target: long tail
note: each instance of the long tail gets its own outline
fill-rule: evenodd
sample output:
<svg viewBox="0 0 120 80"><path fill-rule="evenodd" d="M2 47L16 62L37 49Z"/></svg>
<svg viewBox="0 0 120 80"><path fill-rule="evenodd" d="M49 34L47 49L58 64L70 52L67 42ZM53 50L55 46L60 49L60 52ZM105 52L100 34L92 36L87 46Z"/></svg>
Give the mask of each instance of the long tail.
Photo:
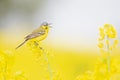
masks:
<svg viewBox="0 0 120 80"><path fill-rule="evenodd" d="M25 41L20 44L20 45L15 48L16 49L20 48L22 45L26 43L27 40L28 42L28 39L25 40Z"/></svg>

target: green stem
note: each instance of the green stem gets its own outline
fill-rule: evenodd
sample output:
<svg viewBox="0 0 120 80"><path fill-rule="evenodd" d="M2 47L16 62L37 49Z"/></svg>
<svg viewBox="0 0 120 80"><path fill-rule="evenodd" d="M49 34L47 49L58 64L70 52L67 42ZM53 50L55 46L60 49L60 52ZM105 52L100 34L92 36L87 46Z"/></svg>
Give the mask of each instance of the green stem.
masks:
<svg viewBox="0 0 120 80"><path fill-rule="evenodd" d="M44 57L47 63L48 63L47 66L48 64L48 69L50 77L50 80L52 80L52 71L51 70L49 61L47 55L45 51L42 47L39 47L41 51L42 50L44 54ZM39 46L38 42L34 41L34 45L36 46Z"/></svg>
<svg viewBox="0 0 120 80"><path fill-rule="evenodd" d="M43 48L40 47L41 50L43 51L45 59L48 64L48 69L50 77L50 80L52 80L52 71L51 70L49 61L46 53Z"/></svg>
<svg viewBox="0 0 120 80"><path fill-rule="evenodd" d="M107 49L108 53L107 51L108 55L107 53L107 59L108 71L108 75L110 75L111 67L110 66L111 58L110 60L110 55L109 44L107 44ZM109 76L108 80L111 80L111 77ZM108 36L107 39L108 40L109 40Z"/></svg>
<svg viewBox="0 0 120 80"><path fill-rule="evenodd" d="M107 62L108 64L108 74L110 75L110 69L111 71L110 62L110 53L108 52ZM109 80L111 80L111 79L109 75Z"/></svg>

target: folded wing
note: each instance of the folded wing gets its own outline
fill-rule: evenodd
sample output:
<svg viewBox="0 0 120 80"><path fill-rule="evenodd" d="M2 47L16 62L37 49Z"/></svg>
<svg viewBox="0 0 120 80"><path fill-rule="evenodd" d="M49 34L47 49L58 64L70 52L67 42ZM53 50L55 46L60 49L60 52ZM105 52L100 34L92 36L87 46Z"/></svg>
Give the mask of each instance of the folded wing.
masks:
<svg viewBox="0 0 120 80"><path fill-rule="evenodd" d="M30 34L24 38L27 40L38 37L45 34L45 31L40 31L42 32L38 32Z"/></svg>

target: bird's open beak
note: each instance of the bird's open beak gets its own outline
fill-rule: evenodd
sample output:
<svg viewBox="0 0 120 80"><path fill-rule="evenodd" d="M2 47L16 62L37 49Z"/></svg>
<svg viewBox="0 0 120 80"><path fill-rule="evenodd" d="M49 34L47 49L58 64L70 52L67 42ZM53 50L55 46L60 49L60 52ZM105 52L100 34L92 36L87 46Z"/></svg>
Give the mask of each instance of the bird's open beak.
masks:
<svg viewBox="0 0 120 80"><path fill-rule="evenodd" d="M54 27L50 26L48 27L52 28Z"/></svg>
<svg viewBox="0 0 120 80"><path fill-rule="evenodd" d="M51 24L53 23L50 23L48 24L50 28L52 28Z"/></svg>

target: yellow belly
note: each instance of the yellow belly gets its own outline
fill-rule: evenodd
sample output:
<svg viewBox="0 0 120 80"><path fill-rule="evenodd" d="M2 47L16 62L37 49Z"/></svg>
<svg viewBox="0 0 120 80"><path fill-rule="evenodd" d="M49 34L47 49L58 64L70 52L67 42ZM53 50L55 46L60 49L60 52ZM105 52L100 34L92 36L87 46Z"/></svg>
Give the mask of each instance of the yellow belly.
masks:
<svg viewBox="0 0 120 80"><path fill-rule="evenodd" d="M30 40L30 41L34 41L38 42L43 40L47 37L48 33L43 34L45 35L39 35L41 36L31 39Z"/></svg>

